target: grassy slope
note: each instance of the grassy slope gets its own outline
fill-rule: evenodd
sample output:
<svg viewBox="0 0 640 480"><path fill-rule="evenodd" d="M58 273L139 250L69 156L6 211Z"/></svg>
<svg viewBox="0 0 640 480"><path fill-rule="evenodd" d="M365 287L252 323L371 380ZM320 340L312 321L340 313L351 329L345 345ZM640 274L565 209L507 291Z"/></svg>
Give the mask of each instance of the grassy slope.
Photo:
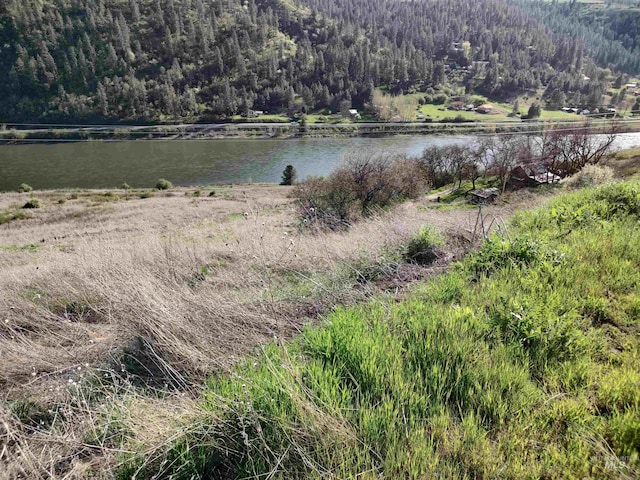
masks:
<svg viewBox="0 0 640 480"><path fill-rule="evenodd" d="M625 183L577 192L558 199L542 209L517 215L508 234L492 238L477 252L400 303L376 302L335 312L323 327L308 329L296 343L269 346L260 357L239 367L233 376L210 379L205 395L205 413L187 429L168 451L129 462L121 471L122 479L136 471L143 476L176 474L176 478L251 478L269 474L269 478L497 478L632 478L638 474L640 445L640 237L639 232L640 184Z"/></svg>

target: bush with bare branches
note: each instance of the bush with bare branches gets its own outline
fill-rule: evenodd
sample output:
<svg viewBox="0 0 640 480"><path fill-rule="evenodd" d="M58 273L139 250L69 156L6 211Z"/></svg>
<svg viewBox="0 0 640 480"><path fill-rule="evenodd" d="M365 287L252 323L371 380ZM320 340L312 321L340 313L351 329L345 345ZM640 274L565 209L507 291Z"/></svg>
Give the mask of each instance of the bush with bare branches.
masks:
<svg viewBox="0 0 640 480"><path fill-rule="evenodd" d="M331 229L337 229L346 227L359 218L370 214L377 209L387 207L403 199L415 198L427 190L429 182L418 160L405 157L392 158L372 152L364 152L352 152L344 162L326 178L311 178L297 186L293 194L297 201L300 214L305 224L327 227Z"/></svg>

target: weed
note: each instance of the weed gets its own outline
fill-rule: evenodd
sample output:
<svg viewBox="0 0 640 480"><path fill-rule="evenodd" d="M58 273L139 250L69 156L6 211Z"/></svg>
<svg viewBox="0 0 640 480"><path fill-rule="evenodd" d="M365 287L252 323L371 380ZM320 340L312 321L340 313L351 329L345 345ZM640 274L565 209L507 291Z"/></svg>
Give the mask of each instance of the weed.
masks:
<svg viewBox="0 0 640 480"><path fill-rule="evenodd" d="M165 179L159 179L155 186L156 190L166 190L172 188L173 188L173 184L169 181Z"/></svg>
<svg viewBox="0 0 640 480"><path fill-rule="evenodd" d="M41 207L41 204L39 200L33 198L29 200L21 207L24 209L37 209Z"/></svg>
<svg viewBox="0 0 640 480"><path fill-rule="evenodd" d="M19 211L13 212L6 211L4 212L0 212L0 225L16 220L23 220L31 218L30 215L23 211Z"/></svg>
<svg viewBox="0 0 640 480"><path fill-rule="evenodd" d="M41 244L25 244L20 246L14 245L4 246L0 246L0 251L11 251L30 252L34 252L40 249Z"/></svg>
<svg viewBox="0 0 640 480"><path fill-rule="evenodd" d="M151 190L146 190L141 193L140 192L139 198L144 199L150 198L154 196L154 192Z"/></svg>
<svg viewBox="0 0 640 480"><path fill-rule="evenodd" d="M22 183L18 188L18 192L21 193L27 193L32 191L33 189L31 186L25 183Z"/></svg>
<svg viewBox="0 0 640 480"><path fill-rule="evenodd" d="M19 400L8 403L8 410L24 425L32 428L45 429L49 427L53 421L54 415L50 409L35 402L35 401L27 399L28 400Z"/></svg>
<svg viewBox="0 0 640 480"><path fill-rule="evenodd" d="M611 167L589 164L573 176L567 179L566 184L569 188L583 188L583 187L599 185L609 183L613 181L615 172Z"/></svg>
<svg viewBox="0 0 640 480"><path fill-rule="evenodd" d="M402 253L403 258L407 261L422 264L428 264L434 261L437 257L437 248L442 246L444 241L440 233L428 226L423 226L408 242Z"/></svg>

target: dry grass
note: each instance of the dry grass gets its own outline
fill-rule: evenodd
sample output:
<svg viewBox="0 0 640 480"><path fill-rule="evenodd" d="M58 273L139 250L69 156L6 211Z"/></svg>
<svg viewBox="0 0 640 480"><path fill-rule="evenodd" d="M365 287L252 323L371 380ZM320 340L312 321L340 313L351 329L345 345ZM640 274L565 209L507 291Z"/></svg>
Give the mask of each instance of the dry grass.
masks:
<svg viewBox="0 0 640 480"><path fill-rule="evenodd" d="M621 178L630 178L636 176L640 173L640 149L632 149L621 151L611 155L602 162L603 165L611 167L615 170L616 177Z"/></svg>
<svg viewBox="0 0 640 480"><path fill-rule="evenodd" d="M337 304L355 301L368 293L362 286L335 273L366 258L372 261L386 248L404 242L423 225L431 225L448 236L447 260L469 247L478 214L474 210L437 211L428 200L407 203L355 225L347 232L317 233L299 231L288 187L255 186L216 188L216 196L193 197L194 189L173 189L142 200L137 192L43 192L0 194L0 211L19 208L30 197L38 198L44 207L31 211L32 218L0 224L0 438L0 478L83 478L117 460L117 448L92 433L105 415L116 415L128 442L151 435L174 420L176 410L187 413L197 408L184 392L214 370L226 369L259 345L297 333L305 322ZM27 399L45 411L55 408L69 409L53 427L30 429L15 418L15 401ZM505 218L517 208L541 202L541 196L523 194L484 210L487 217ZM74 385L90 385L105 372L119 379L97 389L100 399L86 400ZM177 401L157 400L158 392L176 392ZM405 280L417 279L426 273L407 275ZM392 283L396 294L405 281Z"/></svg>

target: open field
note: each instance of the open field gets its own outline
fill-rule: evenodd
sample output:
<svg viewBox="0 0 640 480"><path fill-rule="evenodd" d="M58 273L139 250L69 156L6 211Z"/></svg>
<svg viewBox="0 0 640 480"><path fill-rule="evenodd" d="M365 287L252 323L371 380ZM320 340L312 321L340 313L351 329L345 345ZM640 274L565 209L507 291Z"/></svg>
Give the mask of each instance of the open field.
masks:
<svg viewBox="0 0 640 480"><path fill-rule="evenodd" d="M0 379L4 427L0 439L12 445L11 456L5 450L0 459L11 479L23 469L30 478L47 478L46 470L58 471L61 478L84 478L85 469L113 463L117 457L109 423L103 423L116 407L128 409L123 421L140 441L148 441L148 433L170 427L184 412L187 416L198 410L192 395L208 373L226 371L261 345L298 334L303 326L339 305L351 304L377 294L401 298L406 285L437 273L474 243L475 212L467 210L437 211L427 199L406 203L357 224L346 232L314 233L299 229L289 187L251 185L222 187L196 189L81 191L46 191L0 194L0 210L8 220L0 226ZM426 224L435 228L446 239L437 263L424 267L399 263L390 253ZM494 228L521 206L542 201L542 197L531 194L510 198L486 211L487 225L495 218ZM40 209L20 209L31 198L39 199ZM15 213L24 213L24 219L10 220ZM15 414L24 423L15 425Z"/></svg>

